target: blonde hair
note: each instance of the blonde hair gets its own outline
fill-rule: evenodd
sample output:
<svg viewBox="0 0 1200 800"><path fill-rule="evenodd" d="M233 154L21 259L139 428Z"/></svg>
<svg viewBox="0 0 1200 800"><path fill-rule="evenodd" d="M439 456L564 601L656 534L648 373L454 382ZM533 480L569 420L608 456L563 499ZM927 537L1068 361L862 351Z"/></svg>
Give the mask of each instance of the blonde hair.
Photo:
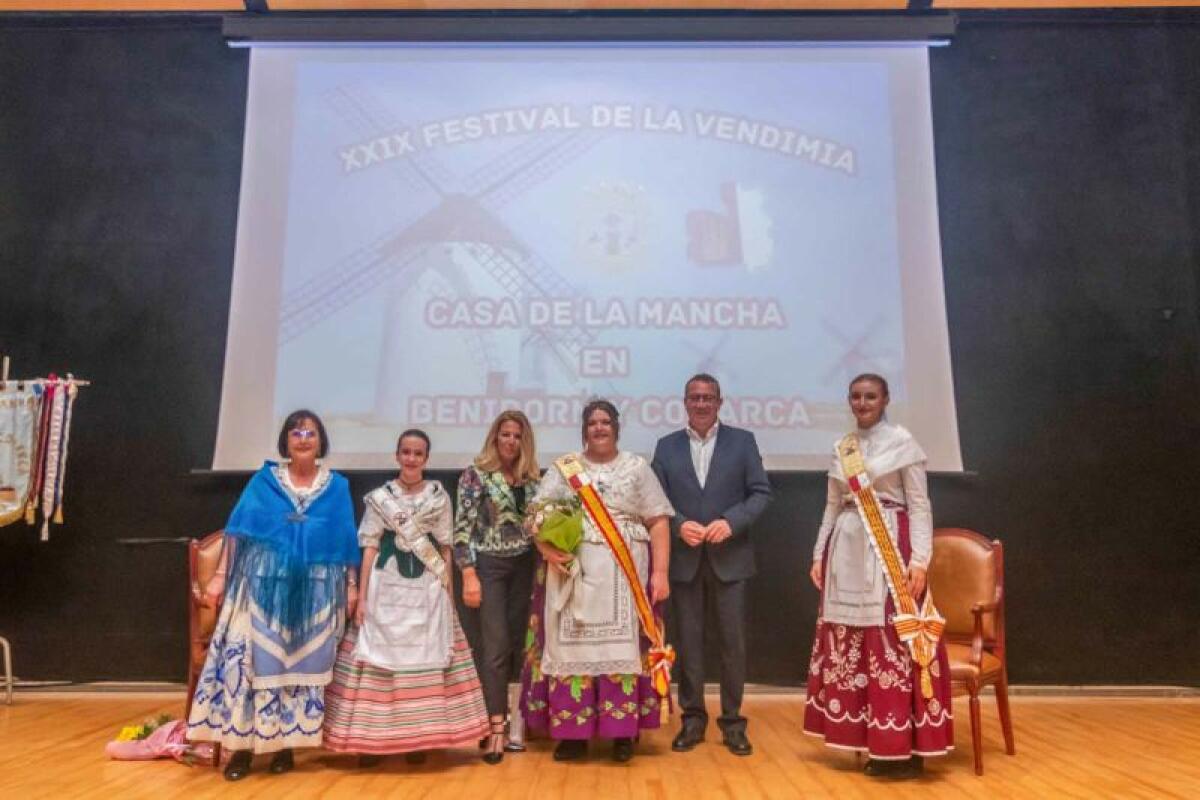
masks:
<svg viewBox="0 0 1200 800"><path fill-rule="evenodd" d="M509 409L501 412L495 419L490 427L482 449L474 460L474 464L478 469L490 472L501 470L501 461L496 443L501 425L505 422L512 421L518 423L522 428L520 449L515 466L515 478L521 484L540 478L540 468L537 461L533 429L524 413L515 409Z"/></svg>

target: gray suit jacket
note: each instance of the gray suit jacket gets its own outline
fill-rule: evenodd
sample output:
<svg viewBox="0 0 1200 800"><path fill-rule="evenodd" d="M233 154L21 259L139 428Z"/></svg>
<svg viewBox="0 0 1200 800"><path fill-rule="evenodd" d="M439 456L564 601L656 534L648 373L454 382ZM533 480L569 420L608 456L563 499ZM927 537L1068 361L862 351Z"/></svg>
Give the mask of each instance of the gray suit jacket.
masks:
<svg viewBox="0 0 1200 800"><path fill-rule="evenodd" d="M705 486L701 487L694 469L687 432L682 430L661 438L656 445L652 466L676 512L671 524L670 580L675 581L691 581L697 573L702 551L706 552L715 574L724 582L750 578L756 571L753 543L750 537L750 527L772 500L772 491L754 435L749 431L721 424L710 463ZM691 520L705 525L721 517L730 524L733 536L719 544L702 543L698 548L686 544L680 537L680 528L683 522Z"/></svg>

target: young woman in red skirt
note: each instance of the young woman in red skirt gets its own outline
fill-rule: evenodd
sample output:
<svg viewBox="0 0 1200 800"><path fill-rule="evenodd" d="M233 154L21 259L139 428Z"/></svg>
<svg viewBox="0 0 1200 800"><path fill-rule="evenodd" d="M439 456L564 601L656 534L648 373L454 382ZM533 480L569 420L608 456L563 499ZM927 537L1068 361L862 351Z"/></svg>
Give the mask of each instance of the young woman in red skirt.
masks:
<svg viewBox="0 0 1200 800"><path fill-rule="evenodd" d="M896 599L878 542L872 538L870 514L860 508L859 490L873 491L882 524L898 557L897 581L918 606L924 598L932 544L932 519L925 472L926 455L907 430L884 419L889 397L887 381L878 375L864 374L851 381L848 401L858 427L839 443L829 474L827 501L809 576L822 595L809 669L803 731L823 738L827 746L868 753L866 773L873 776L911 777L921 774L924 757L944 755L954 748L949 668L944 645L939 641L922 669L895 629ZM846 473L842 449L848 444L861 455L868 481Z"/></svg>

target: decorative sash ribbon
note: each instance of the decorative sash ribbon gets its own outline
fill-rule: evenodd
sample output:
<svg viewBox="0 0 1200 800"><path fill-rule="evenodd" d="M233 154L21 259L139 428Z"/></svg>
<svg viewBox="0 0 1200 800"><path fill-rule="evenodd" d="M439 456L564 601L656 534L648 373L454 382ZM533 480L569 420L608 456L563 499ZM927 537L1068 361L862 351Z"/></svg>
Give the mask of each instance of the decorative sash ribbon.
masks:
<svg viewBox="0 0 1200 800"><path fill-rule="evenodd" d="M45 474L51 413L54 395L57 387L56 383L52 382L38 388L42 391L42 401L32 471L33 479L25 512L25 520L28 525L34 525L36 521L36 512L45 482Z"/></svg>
<svg viewBox="0 0 1200 800"><path fill-rule="evenodd" d="M50 523L63 524L63 497L72 411L79 387L70 375L64 381L51 374L44 387L36 453L32 466L37 479L33 486L25 510L25 521L31 525L35 523L35 513L40 499L43 520L40 539L46 542L49 538Z"/></svg>
<svg viewBox="0 0 1200 800"><path fill-rule="evenodd" d="M417 518L424 509L418 509L414 514L410 515L395 496L390 484L374 490L365 496L364 501L377 512L394 532L397 538L401 539L413 554L447 586L449 577L447 566L430 537L418 529ZM431 501L436 502L439 492L444 491L439 484L434 484Z"/></svg>
<svg viewBox="0 0 1200 800"><path fill-rule="evenodd" d="M908 645L913 658L919 667L922 695L928 699L934 695L928 668L936 654L936 645L947 623L933 604L932 591L927 587L922 606L919 610L909 591L903 563L890 535L887 518L883 513L881 503L871 484L857 435L851 432L838 443L837 450L843 471L874 550L884 568L884 575L896 609L892 623L900 640Z"/></svg>
<svg viewBox="0 0 1200 800"><path fill-rule="evenodd" d="M664 642L664 633L657 623L652 606L637 572L629 547L582 464L575 454L568 454L555 461L555 465L570 487L577 493L585 512L602 535L621 571L629 584L642 628L651 643L649 654L650 673L654 686L660 697L666 698L669 694L671 667L675 660L675 652L672 646Z"/></svg>

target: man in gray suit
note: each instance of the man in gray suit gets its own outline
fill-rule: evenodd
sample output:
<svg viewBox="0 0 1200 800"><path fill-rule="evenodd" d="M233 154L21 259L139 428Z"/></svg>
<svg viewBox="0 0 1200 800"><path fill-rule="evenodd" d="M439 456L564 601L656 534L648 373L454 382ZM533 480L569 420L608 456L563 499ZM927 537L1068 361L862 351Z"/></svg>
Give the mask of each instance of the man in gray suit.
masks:
<svg viewBox="0 0 1200 800"><path fill-rule="evenodd" d="M674 751L689 751L703 740L708 718L704 702L704 652L705 596L715 608L720 649L721 716L717 719L726 747L736 755L748 755L753 751L746 734L746 719L740 715L746 668L745 638L744 634L746 582L756 571L750 528L772 499L772 492L753 433L717 422L722 401L719 382L712 376L701 372L686 381L684 398L689 427L659 439L651 464L676 512L671 524L672 540L669 573L679 655L679 698L682 709L682 728L671 744Z"/></svg>

